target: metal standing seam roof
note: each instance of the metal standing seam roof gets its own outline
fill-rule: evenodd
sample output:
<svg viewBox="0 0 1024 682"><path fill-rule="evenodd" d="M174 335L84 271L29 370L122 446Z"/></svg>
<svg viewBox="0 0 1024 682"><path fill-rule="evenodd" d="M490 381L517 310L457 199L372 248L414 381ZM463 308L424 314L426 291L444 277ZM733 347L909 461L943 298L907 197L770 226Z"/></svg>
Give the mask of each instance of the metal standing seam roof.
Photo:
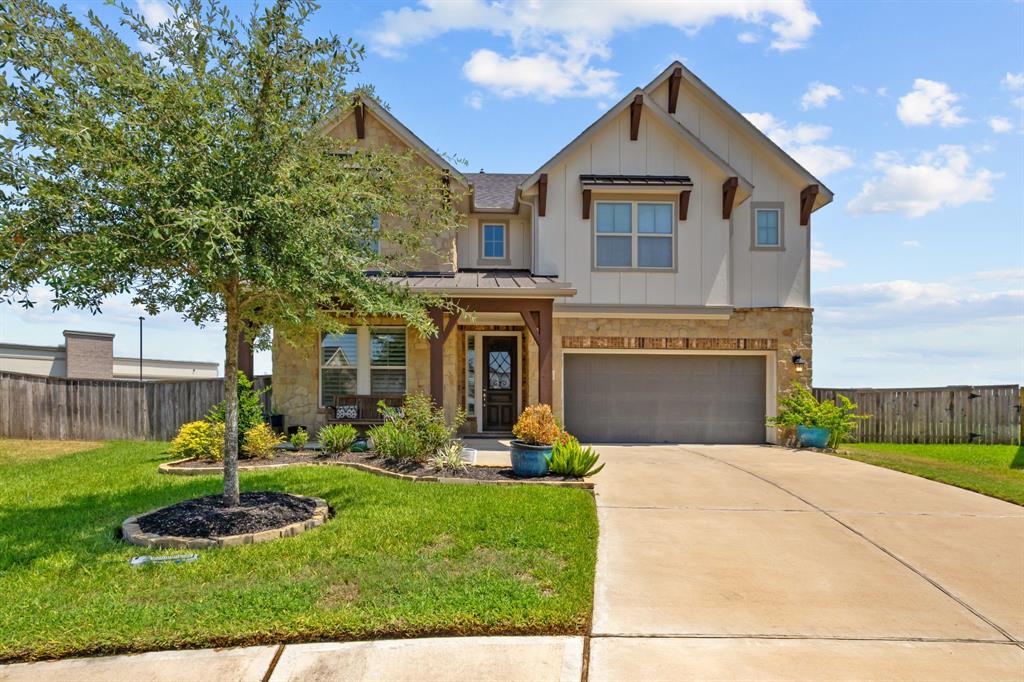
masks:
<svg viewBox="0 0 1024 682"><path fill-rule="evenodd" d="M534 275L524 270L497 270L493 271L462 271L451 273L409 273L403 276L391 277L392 282L410 287L415 290L443 292L454 291L473 293L491 292L505 295L528 294L532 293L559 296L576 294L571 284L555 277Z"/></svg>
<svg viewBox="0 0 1024 682"><path fill-rule="evenodd" d="M489 210L510 211L515 208L517 188L519 184L529 177L529 174L502 173L464 173L473 190L473 209L479 212Z"/></svg>
<svg viewBox="0 0 1024 682"><path fill-rule="evenodd" d="M599 186L671 186L692 187L692 182L689 176L626 175L598 175L586 174L579 176L581 184Z"/></svg>

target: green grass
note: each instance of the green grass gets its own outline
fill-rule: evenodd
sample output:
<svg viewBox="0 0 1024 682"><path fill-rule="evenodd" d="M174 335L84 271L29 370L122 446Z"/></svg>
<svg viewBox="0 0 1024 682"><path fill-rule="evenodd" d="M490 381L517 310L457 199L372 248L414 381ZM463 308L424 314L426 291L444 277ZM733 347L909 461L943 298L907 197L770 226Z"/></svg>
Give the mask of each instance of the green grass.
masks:
<svg viewBox="0 0 1024 682"><path fill-rule="evenodd" d="M916 475L971 490L1024 506L1024 448L1013 445L925 444L859 443L842 445L840 456Z"/></svg>
<svg viewBox="0 0 1024 682"><path fill-rule="evenodd" d="M319 640L457 634L584 633L590 619L597 534L595 504L587 491L535 486L446 485L405 482L339 467L300 467L268 473L242 473L242 490L270 489L324 497L337 514L325 525L296 537L253 546L202 551L194 564L130 567L127 559L144 552L174 554L182 550L145 550L119 542L114 531L126 517L188 498L220 492L219 477L179 477L157 474L157 465L166 458L166 443L107 443L100 448L57 456L45 446L36 462L23 441L20 454L0 461L0 661L163 649Z"/></svg>

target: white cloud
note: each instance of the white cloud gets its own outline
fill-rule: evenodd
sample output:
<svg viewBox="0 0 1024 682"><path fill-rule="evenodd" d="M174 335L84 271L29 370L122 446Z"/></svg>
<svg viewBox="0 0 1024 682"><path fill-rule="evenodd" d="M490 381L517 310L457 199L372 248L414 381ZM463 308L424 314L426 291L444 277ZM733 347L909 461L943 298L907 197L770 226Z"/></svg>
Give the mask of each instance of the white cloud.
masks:
<svg viewBox="0 0 1024 682"><path fill-rule="evenodd" d="M492 47L476 49L464 67L465 76L479 86L491 89L503 96L537 96L543 98L567 96L603 96L612 90L617 73L592 66L593 60L608 60L611 56L610 42L616 34L655 26L669 26L690 35L720 19L731 19L765 28L772 33L771 47L779 52L799 48L809 40L820 21L804 0L748 0L726 3L709 0L607 0L585 6L556 0L421 0L417 4L383 12L377 28L371 33L368 43L378 53L395 58L409 47L453 31L484 31L510 40L510 50L503 53ZM557 87L538 77L542 68L551 69L547 75L561 87Z"/></svg>
<svg viewBox="0 0 1024 682"><path fill-rule="evenodd" d="M838 259L823 249L817 248L811 248L811 270L817 272L825 272L839 268L845 267L846 263Z"/></svg>
<svg viewBox="0 0 1024 682"><path fill-rule="evenodd" d="M843 99L840 89L832 85L819 82L814 82L809 85L808 89L801 98L801 105L804 110L808 110L812 108L824 108L830 99L841 100Z"/></svg>
<svg viewBox="0 0 1024 682"><path fill-rule="evenodd" d="M1016 108L1024 109L1024 96L1014 98L1011 102Z"/></svg>
<svg viewBox="0 0 1024 682"><path fill-rule="evenodd" d="M999 116L993 116L988 119L988 123L993 132L1000 133L1005 133L1010 132L1013 128L1013 124L1008 118Z"/></svg>
<svg viewBox="0 0 1024 682"><path fill-rule="evenodd" d="M942 145L934 151L922 153L914 163L907 163L896 153L881 153L876 155L874 165L881 175L865 182L860 192L846 207L852 214L899 212L913 219L943 208L954 207L974 202L989 201L994 193L993 181L1002 176L983 168L973 169L969 152L961 145Z"/></svg>
<svg viewBox="0 0 1024 682"><path fill-rule="evenodd" d="M169 5L161 0L136 0L136 6L143 16L149 26L155 27L171 18L173 13Z"/></svg>
<svg viewBox="0 0 1024 682"><path fill-rule="evenodd" d="M904 240L902 243L903 246L907 248L921 248L921 243L917 240Z"/></svg>
<svg viewBox="0 0 1024 682"><path fill-rule="evenodd" d="M876 90L876 94L880 97L887 97L889 93L887 87L882 86L884 87L878 87Z"/></svg>
<svg viewBox="0 0 1024 682"><path fill-rule="evenodd" d="M482 109L483 105L483 98L481 94L476 91L465 98L465 102L469 107L473 109L478 110Z"/></svg>
<svg viewBox="0 0 1024 682"><path fill-rule="evenodd" d="M759 42L760 38L756 33L748 31L744 31L737 35L737 40L742 43L747 44L753 44Z"/></svg>
<svg viewBox="0 0 1024 682"><path fill-rule="evenodd" d="M853 166L853 158L845 148L838 146L828 146L820 143L830 137L832 130L829 126L802 123L789 127L769 113L745 113L744 116L815 176L820 178Z"/></svg>
<svg viewBox="0 0 1024 682"><path fill-rule="evenodd" d="M1002 86L1009 90L1017 91L1024 90L1024 72L1018 73L1007 72L1001 82Z"/></svg>
<svg viewBox="0 0 1024 682"><path fill-rule="evenodd" d="M936 123L943 127L959 126L965 123L969 120L960 115L962 108L956 104L962 97L952 91L946 83L919 78L914 81L913 89L898 100L897 115L906 126L918 126Z"/></svg>

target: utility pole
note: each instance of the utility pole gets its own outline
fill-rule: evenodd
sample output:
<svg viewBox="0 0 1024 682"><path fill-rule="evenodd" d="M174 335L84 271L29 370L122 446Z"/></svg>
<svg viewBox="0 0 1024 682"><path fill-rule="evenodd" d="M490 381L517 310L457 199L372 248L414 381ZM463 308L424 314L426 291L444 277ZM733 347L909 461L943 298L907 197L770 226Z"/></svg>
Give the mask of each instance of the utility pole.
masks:
<svg viewBox="0 0 1024 682"><path fill-rule="evenodd" d="M144 317L139 315L139 381L143 382L143 323Z"/></svg>

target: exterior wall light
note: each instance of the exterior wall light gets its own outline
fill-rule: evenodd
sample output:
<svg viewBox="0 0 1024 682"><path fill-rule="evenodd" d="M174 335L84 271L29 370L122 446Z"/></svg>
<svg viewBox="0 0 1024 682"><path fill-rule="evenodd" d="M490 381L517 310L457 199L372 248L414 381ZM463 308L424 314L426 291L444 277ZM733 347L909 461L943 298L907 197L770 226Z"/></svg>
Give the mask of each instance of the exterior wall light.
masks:
<svg viewBox="0 0 1024 682"><path fill-rule="evenodd" d="M792 361L795 366L795 371L800 373L804 370L805 361L801 354L797 354L792 357Z"/></svg>

